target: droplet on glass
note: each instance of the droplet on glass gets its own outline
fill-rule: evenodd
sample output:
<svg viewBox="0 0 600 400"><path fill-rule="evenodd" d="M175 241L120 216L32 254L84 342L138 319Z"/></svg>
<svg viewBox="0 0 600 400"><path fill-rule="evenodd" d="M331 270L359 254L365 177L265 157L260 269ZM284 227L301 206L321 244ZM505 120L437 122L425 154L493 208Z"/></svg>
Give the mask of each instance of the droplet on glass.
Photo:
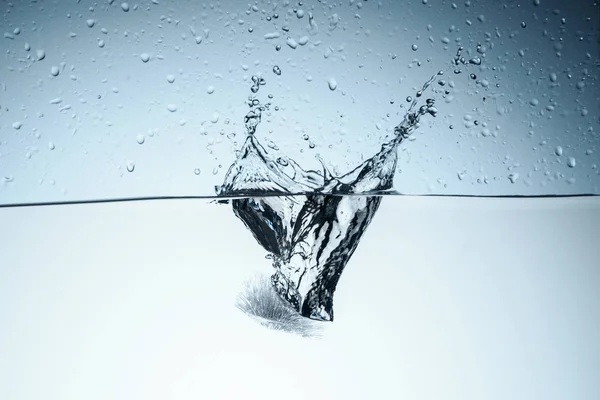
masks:
<svg viewBox="0 0 600 400"><path fill-rule="evenodd" d="M136 136L136 140L138 144L143 144L145 142L145 138L143 134L139 134Z"/></svg>
<svg viewBox="0 0 600 400"><path fill-rule="evenodd" d="M147 53L141 53L140 56L141 60L145 63L147 63L149 61L150 57Z"/></svg>
<svg viewBox="0 0 600 400"><path fill-rule="evenodd" d="M279 68L276 64L273 68L273 72L277 75L281 75L281 71L280 66Z"/></svg>
<svg viewBox="0 0 600 400"><path fill-rule="evenodd" d="M567 166L571 168L574 168L576 165L576 159L573 157L569 157L567 161Z"/></svg>
<svg viewBox="0 0 600 400"><path fill-rule="evenodd" d="M167 110L171 112L176 112L177 110L177 106L174 104L168 104L167 106Z"/></svg>
<svg viewBox="0 0 600 400"><path fill-rule="evenodd" d="M126 164L126 168L128 172L133 172L135 169L135 163L132 161L128 161Z"/></svg>
<svg viewBox="0 0 600 400"><path fill-rule="evenodd" d="M40 61L44 59L46 55L45 56L45 51L43 49L40 49L36 50L36 56L38 61Z"/></svg>
<svg viewBox="0 0 600 400"><path fill-rule="evenodd" d="M211 85L207 87L207 93L210 94L214 93L215 89L214 86Z"/></svg>
<svg viewBox="0 0 600 400"><path fill-rule="evenodd" d="M51 75L56 77L57 76L58 76L60 71L58 67L56 66L52 66L50 70Z"/></svg>
<svg viewBox="0 0 600 400"><path fill-rule="evenodd" d="M328 80L328 85L329 89L333 91L336 90L337 86L337 81L333 77Z"/></svg>
<svg viewBox="0 0 600 400"><path fill-rule="evenodd" d="M174 83L175 79L175 76L171 74L167 75L166 78L167 82L172 83Z"/></svg>
<svg viewBox="0 0 600 400"><path fill-rule="evenodd" d="M412 44L411 48L413 51L417 51L418 50L418 46L416 44Z"/></svg>
<svg viewBox="0 0 600 400"><path fill-rule="evenodd" d="M196 175L200 175L201 171L199 168L195 168L194 170L194 174Z"/></svg>
<svg viewBox="0 0 600 400"><path fill-rule="evenodd" d="M130 9L130 7L128 3L127 2L123 2L122 4L121 2L121 8L124 12L128 12Z"/></svg>
<svg viewBox="0 0 600 400"><path fill-rule="evenodd" d="M89 28L92 28L95 24L95 20L93 19L88 19L87 18L86 23Z"/></svg>
<svg viewBox="0 0 600 400"><path fill-rule="evenodd" d="M556 156L561 156L563 153L563 148L560 146L558 146L556 147L554 152Z"/></svg>

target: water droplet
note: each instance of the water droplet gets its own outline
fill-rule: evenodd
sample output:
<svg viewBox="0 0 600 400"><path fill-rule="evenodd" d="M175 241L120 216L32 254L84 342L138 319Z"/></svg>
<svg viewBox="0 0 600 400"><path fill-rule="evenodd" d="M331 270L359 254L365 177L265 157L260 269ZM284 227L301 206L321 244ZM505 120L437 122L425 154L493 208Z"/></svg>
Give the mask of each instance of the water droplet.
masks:
<svg viewBox="0 0 600 400"><path fill-rule="evenodd" d="M569 157L567 161L567 166L571 168L574 168L576 165L576 159L573 157Z"/></svg>
<svg viewBox="0 0 600 400"><path fill-rule="evenodd" d="M281 45L277 44L275 47L276 51L280 51L281 49Z"/></svg>
<svg viewBox="0 0 600 400"><path fill-rule="evenodd" d="M102 48L106 45L105 44L104 40L100 39L99 41L98 39L98 45L101 49Z"/></svg>
<svg viewBox="0 0 600 400"><path fill-rule="evenodd" d="M557 74L553 72L549 74L550 81L552 82L556 82L557 80Z"/></svg>
<svg viewBox="0 0 600 400"><path fill-rule="evenodd" d="M150 57L147 53L141 53L140 56L141 60L145 63L147 63L149 61Z"/></svg>
<svg viewBox="0 0 600 400"><path fill-rule="evenodd" d="M31 48L30 44L26 42L24 45L25 52L26 51L30 51L31 49Z"/></svg>
<svg viewBox="0 0 600 400"><path fill-rule="evenodd" d="M194 174L196 175L200 175L201 171L199 168L195 168L194 170Z"/></svg>
<svg viewBox="0 0 600 400"><path fill-rule="evenodd" d="M196 36L195 39L196 44L201 44L203 39L202 36Z"/></svg>
<svg viewBox="0 0 600 400"><path fill-rule="evenodd" d="M296 15L298 19L300 19L304 17L304 11L300 9L296 11Z"/></svg>
<svg viewBox="0 0 600 400"><path fill-rule="evenodd" d="M215 89L214 86L211 85L207 87L207 93L210 94L214 93Z"/></svg>
<svg viewBox="0 0 600 400"><path fill-rule="evenodd" d="M534 7L535 6L539 6L540 4L540 0L533 0Z"/></svg>
<svg viewBox="0 0 600 400"><path fill-rule="evenodd" d="M585 153L587 156L588 154L588 156L593 154L593 150L591 149L587 149Z"/></svg>
<svg viewBox="0 0 600 400"><path fill-rule="evenodd" d="M36 56L38 61L40 61L44 59L46 55L45 56L45 51L43 49L40 49L36 50Z"/></svg>
<svg viewBox="0 0 600 400"><path fill-rule="evenodd" d="M128 161L126 164L126 168L128 172L133 172L135 169L135 163L132 161Z"/></svg>
<svg viewBox="0 0 600 400"><path fill-rule="evenodd" d="M556 147L554 152L556 156L561 156L563 153L563 148L560 146L558 146Z"/></svg>
<svg viewBox="0 0 600 400"><path fill-rule="evenodd" d="M273 68L273 72L277 75L281 75L281 71L280 66L279 68L276 64Z"/></svg>
<svg viewBox="0 0 600 400"><path fill-rule="evenodd" d="M174 83L175 79L175 76L171 74L167 75L166 78L167 82L172 83Z"/></svg>
<svg viewBox="0 0 600 400"><path fill-rule="evenodd" d="M174 104L168 104L167 106L167 110L171 112L176 112L177 110L177 106Z"/></svg>
<svg viewBox="0 0 600 400"><path fill-rule="evenodd" d="M216 111L211 117L211 122L213 123L217 123L219 121L219 117L220 117L218 113Z"/></svg>
<svg viewBox="0 0 600 400"><path fill-rule="evenodd" d="M337 86L337 81L333 77L328 80L328 85L329 89L333 91L336 90Z"/></svg>
<svg viewBox="0 0 600 400"><path fill-rule="evenodd" d="M56 66L52 66L50 70L51 75L56 77L57 76L58 76L60 71L58 67Z"/></svg>
<svg viewBox="0 0 600 400"><path fill-rule="evenodd" d="M19 130L22 126L23 125L22 122L18 121L17 121L13 123L12 126L15 130Z"/></svg>
<svg viewBox="0 0 600 400"><path fill-rule="evenodd" d="M127 2L123 2L122 4L121 2L121 8L124 12L128 12L130 9L130 7L128 3Z"/></svg>
<svg viewBox="0 0 600 400"><path fill-rule="evenodd" d="M411 96L407 96L406 98L406 102L412 102L413 98Z"/></svg>
<svg viewBox="0 0 600 400"><path fill-rule="evenodd" d="M517 173L512 173L510 174L509 174L508 178L513 185L518 179L519 177L519 174Z"/></svg>
<svg viewBox="0 0 600 400"><path fill-rule="evenodd" d="M522 21L524 22L521 22L521 26L522 28L526 28L527 25L526 22Z"/></svg>
<svg viewBox="0 0 600 400"><path fill-rule="evenodd" d="M308 43L309 39L309 37L307 36L303 36L298 39L298 44L302 46L306 45Z"/></svg>
<svg viewBox="0 0 600 400"><path fill-rule="evenodd" d="M136 136L136 140L138 144L143 144L145 142L145 138L143 134L139 134Z"/></svg>
<svg viewBox="0 0 600 400"><path fill-rule="evenodd" d="M49 142L48 147L50 150L54 150L55 148L55 146L53 142Z"/></svg>
<svg viewBox="0 0 600 400"><path fill-rule="evenodd" d="M539 104L539 100L535 98L534 98L532 99L531 99L529 103L530 103L531 106L537 106Z"/></svg>
<svg viewBox="0 0 600 400"><path fill-rule="evenodd" d="M475 74L473 73L471 73L470 76L471 79L474 80L477 78Z"/></svg>
<svg viewBox="0 0 600 400"><path fill-rule="evenodd" d="M289 47L293 49L296 49L298 45L298 42L292 38L288 38L286 42Z"/></svg>
<svg viewBox="0 0 600 400"><path fill-rule="evenodd" d="M413 51L417 51L418 50L418 46L416 44L412 44L411 48Z"/></svg>
<svg viewBox="0 0 600 400"><path fill-rule="evenodd" d="M95 24L95 20L93 19L88 19L87 18L86 23L89 28L92 28Z"/></svg>
<svg viewBox="0 0 600 400"><path fill-rule="evenodd" d="M580 90L584 89L585 86L585 82L584 81L580 81L576 84L576 88Z"/></svg>

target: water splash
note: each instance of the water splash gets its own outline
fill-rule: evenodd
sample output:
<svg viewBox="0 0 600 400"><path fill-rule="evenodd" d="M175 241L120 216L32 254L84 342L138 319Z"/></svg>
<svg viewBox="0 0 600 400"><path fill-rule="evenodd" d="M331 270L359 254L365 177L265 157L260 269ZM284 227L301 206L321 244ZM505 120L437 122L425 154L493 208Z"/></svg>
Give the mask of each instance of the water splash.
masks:
<svg viewBox="0 0 600 400"><path fill-rule="evenodd" d="M431 77L416 94L402 120L393 130L393 138L382 145L379 152L352 170L340 176L334 176L320 159L323 166L322 171L305 170L293 160L288 159L286 163L279 163L269 155L256 136L262 112L268 109L271 104L262 104L254 97L265 82L263 78L252 76L252 94L248 100L250 110L245 117L246 137L237 159L229 169L223 184L216 189L219 196L236 197L232 202L233 211L252 233L259 244L267 251L275 269L271 282L278 295L304 317L325 321L333 321L333 295L343 271L379 207L382 197L378 195L391 190L397 163L398 147L418 128L421 118L426 115L436 116L435 100L428 97L420 107L419 102L426 91L443 71ZM460 55L461 47L453 62L453 67L467 63ZM293 174L285 172L289 166Z"/></svg>

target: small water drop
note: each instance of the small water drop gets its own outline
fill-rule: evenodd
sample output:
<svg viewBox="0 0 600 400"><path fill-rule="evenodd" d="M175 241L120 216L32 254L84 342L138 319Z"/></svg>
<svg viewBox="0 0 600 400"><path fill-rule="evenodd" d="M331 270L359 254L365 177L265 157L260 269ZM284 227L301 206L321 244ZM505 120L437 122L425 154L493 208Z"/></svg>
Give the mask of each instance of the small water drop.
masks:
<svg viewBox="0 0 600 400"><path fill-rule="evenodd" d="M137 143L141 145L142 144L145 142L145 138L143 134L138 134L136 137L136 139Z"/></svg>
<svg viewBox="0 0 600 400"><path fill-rule="evenodd" d="M52 66L50 70L50 74L55 77L58 76L60 71L58 67L56 66Z"/></svg>
<svg viewBox="0 0 600 400"><path fill-rule="evenodd" d="M128 172L133 172L135 169L135 163L132 161L128 161L126 164L126 168Z"/></svg>
<svg viewBox="0 0 600 400"><path fill-rule="evenodd" d="M211 117L211 122L213 123L217 123L219 121L219 117L220 117L218 113L216 111Z"/></svg>
<svg viewBox="0 0 600 400"><path fill-rule="evenodd" d="M416 44L412 44L411 48L413 51L417 51L418 50L418 46Z"/></svg>
<svg viewBox="0 0 600 400"><path fill-rule="evenodd" d="M576 165L576 159L573 157L569 157L567 161L567 166L571 168L574 168Z"/></svg>
<svg viewBox="0 0 600 400"><path fill-rule="evenodd" d="M95 24L95 20L93 19L88 19L87 18L86 23L89 28L92 28Z"/></svg>
<svg viewBox="0 0 600 400"><path fill-rule="evenodd" d="M168 104L167 106L167 110L171 112L176 112L177 110L177 106L174 104Z"/></svg>
<svg viewBox="0 0 600 400"><path fill-rule="evenodd" d="M200 176L201 170L199 168L195 168L194 170L194 174L198 176L199 174Z"/></svg>
<svg viewBox="0 0 600 400"><path fill-rule="evenodd" d="M563 152L563 148L560 146L558 146L556 147L554 152L556 156L562 156Z"/></svg>
<svg viewBox="0 0 600 400"><path fill-rule="evenodd" d="M279 68L276 64L273 68L273 72L277 75L281 75L281 71L280 66Z"/></svg>
<svg viewBox="0 0 600 400"><path fill-rule="evenodd" d="M175 76L171 74L168 74L166 77L167 82L172 83L174 83L175 79Z"/></svg>
<svg viewBox="0 0 600 400"><path fill-rule="evenodd" d="M121 8L124 12L128 12L130 9L130 7L128 3L127 2L123 2L122 4L121 2Z"/></svg>
<svg viewBox="0 0 600 400"><path fill-rule="evenodd" d="M140 56L141 60L145 63L147 63L149 61L150 57L147 53L141 53Z"/></svg>
<svg viewBox="0 0 600 400"><path fill-rule="evenodd" d="M469 75L472 80L475 80L477 78L475 74L473 73L472 73Z"/></svg>
<svg viewBox="0 0 600 400"><path fill-rule="evenodd" d="M50 150L54 150L55 148L55 144L53 142L49 142L48 147Z"/></svg>
<svg viewBox="0 0 600 400"><path fill-rule="evenodd" d="M337 86L337 81L332 77L333 78L329 78L328 82L328 86L331 91L332 91L336 90Z"/></svg>
<svg viewBox="0 0 600 400"><path fill-rule="evenodd" d="M31 46L30 44L26 42L24 45L24 47L25 51L29 51L31 50Z"/></svg>
<svg viewBox="0 0 600 400"><path fill-rule="evenodd" d="M22 122L18 121L17 121L13 123L12 126L15 130L19 130L23 126Z"/></svg>
<svg viewBox="0 0 600 400"><path fill-rule="evenodd" d="M551 82L556 82L558 77L556 73L553 72L549 74L549 78Z"/></svg>
<svg viewBox="0 0 600 400"><path fill-rule="evenodd" d="M207 93L209 94L213 94L215 90L214 86L211 85L207 87Z"/></svg>
<svg viewBox="0 0 600 400"><path fill-rule="evenodd" d="M521 22L521 26L522 28L526 28L527 25L526 22L522 21L524 22Z"/></svg>
<svg viewBox="0 0 600 400"><path fill-rule="evenodd" d="M519 177L519 174L517 173L512 173L510 174L509 174L508 178L513 185L518 179Z"/></svg>
<svg viewBox="0 0 600 400"><path fill-rule="evenodd" d="M40 61L44 59L46 55L45 56L45 51L43 49L40 49L36 50L36 56L38 61Z"/></svg>

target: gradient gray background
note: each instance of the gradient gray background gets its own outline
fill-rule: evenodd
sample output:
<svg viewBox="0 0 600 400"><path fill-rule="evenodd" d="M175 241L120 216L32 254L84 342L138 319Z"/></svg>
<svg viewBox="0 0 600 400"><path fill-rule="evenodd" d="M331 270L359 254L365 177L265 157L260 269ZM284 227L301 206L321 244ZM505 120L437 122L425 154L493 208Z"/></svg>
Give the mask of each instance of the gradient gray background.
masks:
<svg viewBox="0 0 600 400"><path fill-rule="evenodd" d="M234 301L243 281L256 272L272 272L269 259L228 207L196 201L181 201L10 209L0 209L0 233L0 398L4 400L265 399L324 399L567 400L597 400L600 396L600 265L600 203L597 198L483 200L479 199L386 197L343 275L335 295L335 318L320 340L309 340L265 329L234 308Z"/></svg>
<svg viewBox="0 0 600 400"><path fill-rule="evenodd" d="M0 92L0 203L5 203L164 195L213 195L243 140L243 118L252 75L260 74L268 81L258 94L264 102L273 93L271 114L265 115L257 133L265 147L272 140L274 156L290 156L307 168L320 168L315 156L319 153L333 170L342 173L374 154L405 112L399 106L438 70L447 70L444 77L452 93L444 99L437 93L439 116L425 119L412 140L402 146L394 188L403 193L474 194L563 194L600 193L599 153L600 103L598 86L600 9L597 1L478 1L372 1L304 1L302 6L290 1L209 1L132 1L128 12L123 11L120 1L2 1ZM456 76L448 68L459 44L467 58L478 55L484 61L480 67L472 65ZM297 40L308 35L308 44L293 49L285 44L288 36ZM329 90L327 82L332 76L338 83L336 91ZM488 49L482 56L475 53L478 42ZM37 62L36 50L44 49L46 58ZM312 12L317 28L309 26L308 12ZM304 18L298 18L292 8L305 10ZM281 77L271 72L274 64L282 69ZM50 75L52 65L61 69L57 77ZM280 32L279 38L264 39L270 32ZM127 172L128 161L135 162L135 172ZM149 63L141 62L141 53L149 54ZM575 157L576 166L568 167L568 157ZM137 144L138 134L145 136L145 144ZM561 157L554 154L558 145L564 149ZM168 112L169 103L177 106L177 112ZM278 13L280 18L267 21L266 17ZM166 81L169 74L176 76L173 84Z"/></svg>

